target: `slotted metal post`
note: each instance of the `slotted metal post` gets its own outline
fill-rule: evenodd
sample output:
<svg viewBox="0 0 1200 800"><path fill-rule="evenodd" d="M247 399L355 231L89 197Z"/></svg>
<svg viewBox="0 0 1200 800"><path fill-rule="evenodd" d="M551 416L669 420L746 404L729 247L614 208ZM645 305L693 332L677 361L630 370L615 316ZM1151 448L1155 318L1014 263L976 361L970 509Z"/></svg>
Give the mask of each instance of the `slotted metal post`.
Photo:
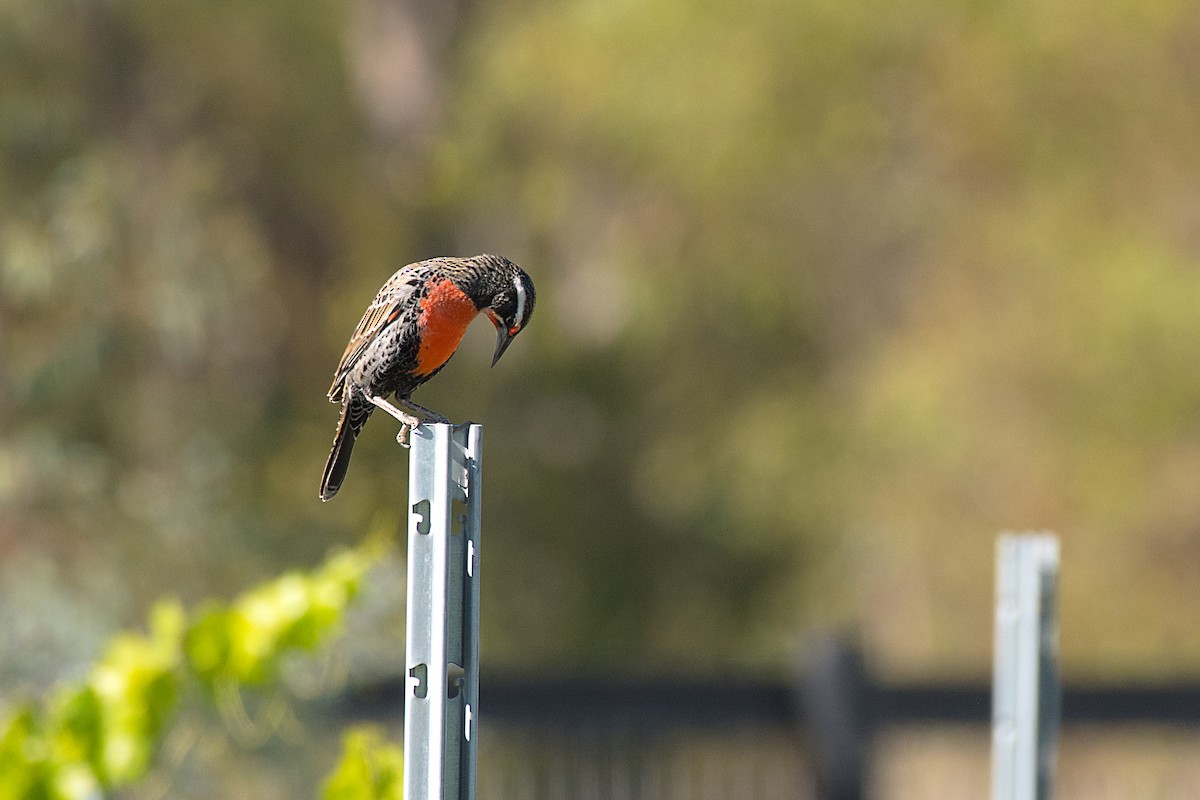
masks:
<svg viewBox="0 0 1200 800"><path fill-rule="evenodd" d="M1003 535L998 542L993 700L993 800L1050 800L1053 790L1053 775L1060 718L1061 694L1058 666L1057 584L1060 557L1058 539L1052 535Z"/></svg>
<svg viewBox="0 0 1200 800"><path fill-rule="evenodd" d="M474 800L476 783L479 641L478 635L481 455L482 425L424 424L412 433L410 457L406 655L407 682L404 741L404 800Z"/></svg>

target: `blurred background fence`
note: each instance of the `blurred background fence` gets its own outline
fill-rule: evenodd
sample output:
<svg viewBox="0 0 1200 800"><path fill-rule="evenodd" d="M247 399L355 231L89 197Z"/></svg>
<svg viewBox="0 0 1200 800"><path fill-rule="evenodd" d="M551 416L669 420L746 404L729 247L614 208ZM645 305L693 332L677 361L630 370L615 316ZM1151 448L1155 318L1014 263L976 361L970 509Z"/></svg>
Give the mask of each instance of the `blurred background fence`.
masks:
<svg viewBox="0 0 1200 800"><path fill-rule="evenodd" d="M887 744L914 732L960 740L960 771L979 760L980 741L986 750L991 722L991 691L986 683L886 682L871 674L858 647L846 639L828 638L813 644L792 679L771 681L734 676L723 679L566 677L552 674L486 675L481 680L481 742L479 796L486 799L669 800L676 798L853 800L920 797L919 786L884 788ZM1125 743L1125 758L1136 764L1144 747L1166 734L1200 746L1200 682L1063 688L1064 750L1069 754L1059 797L1140 796L1125 763L1096 764L1075 757L1088 743L1112 734ZM358 688L344 697L337 712L347 720L384 722L399 735L406 683L399 678ZM987 753L959 794L939 793L933 796L972 798L989 796ZM1182 790L1186 780L1200 781L1200 764L1191 763L1172 778ZM1084 795L1081 787L1103 788L1100 795ZM1158 793L1151 784L1149 796L1188 796ZM1082 781L1077 772L1091 772L1090 781Z"/></svg>

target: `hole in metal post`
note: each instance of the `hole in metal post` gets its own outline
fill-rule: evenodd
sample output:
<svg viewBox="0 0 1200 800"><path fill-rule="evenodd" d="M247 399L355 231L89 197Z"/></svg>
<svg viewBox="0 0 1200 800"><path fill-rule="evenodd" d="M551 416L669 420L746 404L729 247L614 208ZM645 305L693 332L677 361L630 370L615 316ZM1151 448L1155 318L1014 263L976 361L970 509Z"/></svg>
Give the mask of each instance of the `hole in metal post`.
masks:
<svg viewBox="0 0 1200 800"><path fill-rule="evenodd" d="M463 667L452 662L447 665L447 695L448 699L453 699L458 696L465 681L465 671Z"/></svg>
<svg viewBox="0 0 1200 800"><path fill-rule="evenodd" d="M430 529L430 500L422 500L412 505L412 513L420 517L416 522L415 529L418 534L428 535Z"/></svg>
<svg viewBox="0 0 1200 800"><path fill-rule="evenodd" d="M426 698L428 691L428 668L426 664L419 664L409 669L410 682L412 686L414 696L418 698Z"/></svg>

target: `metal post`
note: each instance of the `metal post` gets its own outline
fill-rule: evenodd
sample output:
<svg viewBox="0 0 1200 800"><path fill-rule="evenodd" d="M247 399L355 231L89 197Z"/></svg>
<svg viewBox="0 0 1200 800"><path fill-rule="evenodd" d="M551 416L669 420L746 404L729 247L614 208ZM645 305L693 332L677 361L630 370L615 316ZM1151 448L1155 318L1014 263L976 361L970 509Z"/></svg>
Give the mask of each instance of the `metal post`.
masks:
<svg viewBox="0 0 1200 800"><path fill-rule="evenodd" d="M993 800L1048 800L1052 795L1052 781L1060 716L1061 694L1058 669L1057 579L1059 564L1059 543L1057 537L1046 535L1003 535L998 542L998 556L993 703Z"/></svg>
<svg viewBox="0 0 1200 800"><path fill-rule="evenodd" d="M478 713L480 488L482 425L424 424L413 431L410 455L406 664L408 678L405 699L404 766L404 800L475 800Z"/></svg>
<svg viewBox="0 0 1200 800"><path fill-rule="evenodd" d="M806 727L806 741L811 749L817 781L817 797L821 800L861 800L866 797L877 705L874 687L860 646L843 638L823 637L809 646L809 655L800 677L801 697L800 707Z"/></svg>

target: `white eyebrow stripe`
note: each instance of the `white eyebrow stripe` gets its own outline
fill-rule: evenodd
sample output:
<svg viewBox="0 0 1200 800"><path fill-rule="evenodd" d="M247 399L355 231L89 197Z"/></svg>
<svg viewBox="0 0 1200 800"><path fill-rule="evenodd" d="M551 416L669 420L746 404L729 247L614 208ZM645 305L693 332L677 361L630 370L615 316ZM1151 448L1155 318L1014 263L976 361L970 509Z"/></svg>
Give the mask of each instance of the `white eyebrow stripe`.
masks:
<svg viewBox="0 0 1200 800"><path fill-rule="evenodd" d="M526 290L524 284L519 275L514 278L514 286L516 293L517 304L516 313L514 320L514 327L520 328L524 318L526 307Z"/></svg>

